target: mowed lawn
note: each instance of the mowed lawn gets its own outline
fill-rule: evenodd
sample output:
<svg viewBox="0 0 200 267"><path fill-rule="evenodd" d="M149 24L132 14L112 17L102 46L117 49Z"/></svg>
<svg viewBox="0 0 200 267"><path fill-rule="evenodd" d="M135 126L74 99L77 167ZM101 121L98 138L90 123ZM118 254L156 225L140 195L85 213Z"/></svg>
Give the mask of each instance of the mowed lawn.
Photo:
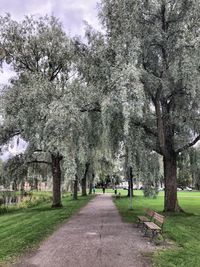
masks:
<svg viewBox="0 0 200 267"><path fill-rule="evenodd" d="M175 246L171 247L171 249L160 250L154 254L153 258L154 266L159 267L200 267L200 192L186 192L180 191L178 194L179 203L184 210L186 214L180 214L172 215L174 214L167 215L166 222L164 226L164 234L167 239L175 241ZM133 199L133 210L130 210L130 199L122 196L128 194L124 189L117 192L121 192L122 198L115 200L115 202L125 222L136 222L136 216L144 213L144 208L148 207L162 214L163 208L163 198L164 192L160 192L158 197L155 199L144 198L141 190L135 190L134 193L135 195Z"/></svg>
<svg viewBox="0 0 200 267"><path fill-rule="evenodd" d="M51 202L46 200L38 205L30 208L22 208L18 209L14 208L7 213L0 216L0 266L4 266L5 262L9 262L15 260L16 257L27 252L34 247L37 247L40 241L41 241L50 234L59 226L74 214L90 200L92 196L80 197L76 202L69 196L62 198L63 208L57 209L51 209ZM36 195L43 195L40 193Z"/></svg>

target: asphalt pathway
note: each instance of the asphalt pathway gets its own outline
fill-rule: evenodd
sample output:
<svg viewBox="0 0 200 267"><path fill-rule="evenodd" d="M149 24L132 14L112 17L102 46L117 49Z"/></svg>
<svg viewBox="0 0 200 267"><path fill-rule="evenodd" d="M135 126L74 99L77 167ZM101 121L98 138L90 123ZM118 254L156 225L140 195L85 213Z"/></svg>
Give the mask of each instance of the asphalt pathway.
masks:
<svg viewBox="0 0 200 267"><path fill-rule="evenodd" d="M56 231L45 241L41 245L37 251L33 255L23 258L21 262L14 266L19 267L149 267L151 264L148 256L155 248L148 242L147 238L143 238L141 232L131 224L123 223L113 202L111 195L107 194L102 195L98 195L76 215L60 228Z"/></svg>

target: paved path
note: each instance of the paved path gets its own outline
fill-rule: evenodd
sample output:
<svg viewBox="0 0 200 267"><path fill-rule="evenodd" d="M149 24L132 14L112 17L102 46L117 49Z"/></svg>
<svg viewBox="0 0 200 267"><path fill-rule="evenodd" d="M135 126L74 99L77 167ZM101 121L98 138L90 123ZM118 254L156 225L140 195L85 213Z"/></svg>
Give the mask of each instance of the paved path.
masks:
<svg viewBox="0 0 200 267"><path fill-rule="evenodd" d="M127 224L122 222L117 210L113 203L110 195L104 194L106 195L99 195L95 198L75 216L59 229L45 241L41 245L39 249L33 255L23 259L21 263L15 266L20 267L144 267L151 266L150 262L147 257L143 256L154 249L149 243L147 239L144 239L139 231L131 224Z"/></svg>

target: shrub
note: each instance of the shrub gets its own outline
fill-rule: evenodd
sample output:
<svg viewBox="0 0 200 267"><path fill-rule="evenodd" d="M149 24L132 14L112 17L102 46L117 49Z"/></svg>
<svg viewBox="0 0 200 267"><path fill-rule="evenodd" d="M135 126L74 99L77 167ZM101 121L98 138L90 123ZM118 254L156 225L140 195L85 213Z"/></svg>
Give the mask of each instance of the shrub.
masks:
<svg viewBox="0 0 200 267"><path fill-rule="evenodd" d="M159 192L157 187L154 187L150 185L146 184L145 186L144 184L143 192L145 197L149 197L156 198Z"/></svg>

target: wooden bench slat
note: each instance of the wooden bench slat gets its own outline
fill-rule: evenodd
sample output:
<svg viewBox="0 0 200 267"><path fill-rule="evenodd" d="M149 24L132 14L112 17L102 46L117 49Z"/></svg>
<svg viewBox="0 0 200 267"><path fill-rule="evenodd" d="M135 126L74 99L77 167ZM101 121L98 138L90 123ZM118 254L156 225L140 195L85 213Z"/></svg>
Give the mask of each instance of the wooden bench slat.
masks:
<svg viewBox="0 0 200 267"><path fill-rule="evenodd" d="M145 216L137 216L138 219L143 222L147 222L151 220Z"/></svg>
<svg viewBox="0 0 200 267"><path fill-rule="evenodd" d="M156 224L152 222L144 222L144 223L149 229L154 230L161 230L161 228Z"/></svg>
<svg viewBox="0 0 200 267"><path fill-rule="evenodd" d="M153 217L155 212L153 210L147 209L146 208L146 213L149 217Z"/></svg>
<svg viewBox="0 0 200 267"><path fill-rule="evenodd" d="M138 221L137 226L138 228L139 226L140 225L144 226L143 224L144 222L148 222L152 220L154 213L154 211L147 208L145 210L145 215L143 215L137 216Z"/></svg>
<svg viewBox="0 0 200 267"><path fill-rule="evenodd" d="M162 224L164 223L164 216L161 215L155 212L153 217L154 217L155 220Z"/></svg>

